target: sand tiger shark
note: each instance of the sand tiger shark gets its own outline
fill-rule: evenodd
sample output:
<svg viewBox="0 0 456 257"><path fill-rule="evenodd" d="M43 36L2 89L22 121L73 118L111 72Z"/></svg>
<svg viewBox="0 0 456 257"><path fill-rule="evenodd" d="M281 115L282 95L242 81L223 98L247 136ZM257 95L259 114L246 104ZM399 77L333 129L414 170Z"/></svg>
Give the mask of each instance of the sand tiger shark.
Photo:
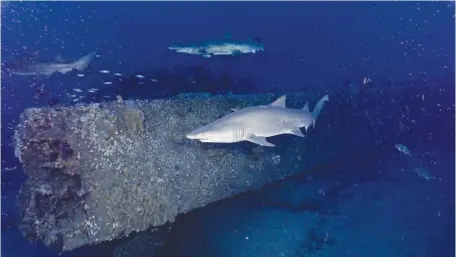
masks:
<svg viewBox="0 0 456 257"><path fill-rule="evenodd" d="M184 53L194 55L199 55L205 58L209 58L212 56L220 55L223 56L233 56L252 53L255 54L255 53L264 51L264 46L258 38L257 41L250 40L244 41L236 41L229 39L219 41L214 41L198 44L182 45L178 45L170 46L169 49L175 51L179 53Z"/></svg>
<svg viewBox="0 0 456 257"><path fill-rule="evenodd" d="M50 76L55 73L59 73L64 74L74 70L83 71L87 68L95 56L95 52L92 52L72 62L68 63L63 63L59 62L55 63L36 63L27 65L26 67L18 70L9 70L8 72L15 75L24 76Z"/></svg>
<svg viewBox="0 0 456 257"><path fill-rule="evenodd" d="M307 130L311 125L315 128L316 119L317 119L325 102L329 101L328 95L323 96L318 102L312 112L309 112L308 103L301 109L294 109L286 108L286 94L268 105L263 105L234 110L229 114L186 135L187 138L198 140L202 142L221 143L231 143L243 141L248 141L263 146L274 147L275 145L267 141L265 138L283 134L292 134L300 137L304 137L300 129L304 127Z"/></svg>

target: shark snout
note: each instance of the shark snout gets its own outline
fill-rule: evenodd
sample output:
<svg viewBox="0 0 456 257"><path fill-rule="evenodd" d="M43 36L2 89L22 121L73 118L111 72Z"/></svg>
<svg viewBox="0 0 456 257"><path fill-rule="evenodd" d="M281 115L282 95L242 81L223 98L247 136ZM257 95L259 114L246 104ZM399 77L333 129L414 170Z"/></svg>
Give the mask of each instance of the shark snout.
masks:
<svg viewBox="0 0 456 257"><path fill-rule="evenodd" d="M196 131L193 131L187 134L186 137L189 139L201 139L201 135L202 136L200 132L198 130L194 130Z"/></svg>
<svg viewBox="0 0 456 257"><path fill-rule="evenodd" d="M192 133L190 133L185 136L189 139L198 139L196 134Z"/></svg>
<svg viewBox="0 0 456 257"><path fill-rule="evenodd" d="M185 136L189 139L196 140L202 140L204 141L209 139L210 137L207 132L205 128L205 127L192 131Z"/></svg>

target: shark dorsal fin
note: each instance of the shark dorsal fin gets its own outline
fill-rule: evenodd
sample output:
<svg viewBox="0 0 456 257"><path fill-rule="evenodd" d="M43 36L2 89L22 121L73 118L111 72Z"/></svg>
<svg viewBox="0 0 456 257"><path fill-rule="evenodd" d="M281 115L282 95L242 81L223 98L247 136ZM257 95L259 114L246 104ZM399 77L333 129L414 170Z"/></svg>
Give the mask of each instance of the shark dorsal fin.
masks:
<svg viewBox="0 0 456 257"><path fill-rule="evenodd" d="M306 102L305 107L304 105L303 110L309 112L308 102Z"/></svg>
<svg viewBox="0 0 456 257"><path fill-rule="evenodd" d="M286 95L284 95L280 97L270 104L270 106L279 107L286 108Z"/></svg>

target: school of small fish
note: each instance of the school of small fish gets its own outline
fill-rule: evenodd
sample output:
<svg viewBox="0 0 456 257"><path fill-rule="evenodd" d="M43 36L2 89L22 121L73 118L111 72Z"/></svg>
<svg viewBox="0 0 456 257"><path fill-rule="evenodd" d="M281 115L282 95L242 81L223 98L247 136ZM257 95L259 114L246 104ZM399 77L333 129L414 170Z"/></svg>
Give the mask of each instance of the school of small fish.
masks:
<svg viewBox="0 0 456 257"><path fill-rule="evenodd" d="M101 88L91 88L83 90L84 89L78 88L74 88L71 90L77 93L84 93L86 92L90 93L94 93L98 92ZM123 74L118 72L111 73L111 71L106 69L99 70L100 75L101 74L111 74L116 77L120 78L123 77ZM67 96L74 99L72 99L73 102L77 102L85 98L83 97L85 96L67 93ZM135 74L134 76L142 81L138 81L138 84L144 84L143 78L145 80L145 76L141 74ZM102 84L105 85L112 85L114 81L103 81ZM76 76L80 78L86 77L85 76L85 75L79 72ZM149 80L154 83L158 83L158 80L154 78L150 78ZM101 96L104 98L110 98L110 96Z"/></svg>
<svg viewBox="0 0 456 257"><path fill-rule="evenodd" d="M179 53L201 56L205 58L210 58L213 56L235 56L243 54L254 54L265 51L260 39L244 41L236 41L228 39L223 41L194 44L169 46L169 49ZM12 74L23 76L34 75L40 75L49 76L55 73L65 74L73 70L80 71L75 75L79 78L85 78L85 74L83 73L92 60L94 56L98 58L101 56L92 52L72 62L65 63L61 60L57 63L44 63L27 67L28 70L11 71ZM100 88L90 88L86 89L78 88L72 88L72 92L66 92L66 95L71 98L73 102L77 102L85 98L80 94L89 93L94 94L100 90ZM209 137L207 132L201 134L201 142L212 142L227 141L223 136L216 138L217 128ZM427 180L432 180L437 178L432 176L426 168L422 167L418 167L413 170L418 176ZM229 141L244 140L250 141L262 145L272 145L259 137L255 133L247 137ZM406 145L398 143L393 146L404 156L413 156L410 150ZM97 71L104 76L114 76L115 80L122 80L123 74L118 72L112 72L106 69ZM282 111L286 110L283 99L277 99L277 103L270 104L280 106L278 110ZM291 133L301 136L299 130L287 128L282 133ZM134 77L139 78L138 84L144 84L145 80L145 76L141 74L134 74ZM372 82L371 78L367 76L362 81L362 85L366 85ZM113 80L107 79L102 82L102 85L108 86L113 84ZM150 82L156 83L159 81L154 78L149 78ZM189 134L188 137L193 138L197 138L196 134ZM232 112L240 113L238 108L233 108ZM305 110L302 115L309 111L306 104ZM424 93L419 97L424 101ZM103 98L109 98L112 96L104 95ZM44 91L44 86L39 90ZM197 83L193 81L190 83Z"/></svg>
<svg viewBox="0 0 456 257"><path fill-rule="evenodd" d="M431 175L427 168L423 167L417 167L412 170L420 177L426 180L434 180L438 178L436 177ZM395 148L401 153L408 156L412 156L411 152L408 147L402 144L395 144Z"/></svg>
<svg viewBox="0 0 456 257"><path fill-rule="evenodd" d="M264 46L260 38L244 40L235 40L228 37L223 38L225 39L200 42L193 44L185 44L169 46L168 49L180 54L187 54L201 56L205 58L210 58L213 56L236 56L248 54L255 54L260 52L264 52ZM95 52L91 52L73 61L68 62L64 62L64 58L57 56L54 62L30 64L20 69L9 69L8 73L19 76L28 76L49 77L56 73L65 74L71 74L74 70L79 72L75 75L79 78L83 78L87 77L84 73L95 57L100 59L101 55ZM100 74L107 75L111 74L121 80L123 76L121 72L112 72L106 68L98 71ZM98 88L83 89L79 88L73 88L72 91L81 94L85 92L94 93L98 91ZM137 82L139 85L144 84L145 75L140 74L133 74L137 78L141 80ZM68 93L66 94L71 97L74 103L82 99L84 97ZM113 84L113 80L106 80L101 83L107 87ZM151 82L155 83L159 82L154 78L148 78ZM45 95L42 91L39 95Z"/></svg>

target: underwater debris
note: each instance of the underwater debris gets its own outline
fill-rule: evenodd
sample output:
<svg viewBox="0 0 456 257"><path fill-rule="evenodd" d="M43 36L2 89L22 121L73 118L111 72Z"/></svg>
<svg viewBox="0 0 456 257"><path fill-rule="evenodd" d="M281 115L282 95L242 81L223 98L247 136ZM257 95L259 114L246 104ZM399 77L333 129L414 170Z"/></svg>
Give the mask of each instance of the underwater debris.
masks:
<svg viewBox="0 0 456 257"><path fill-rule="evenodd" d="M317 130L312 137L302 138L283 136L279 139L271 138L271 143L280 142L277 148L258 148L252 144L212 145L208 146L185 138L185 133L228 113L231 108L267 104L281 95L268 94L212 96L208 94L180 95L173 98L149 101L118 101L69 107L28 109L23 114L15 136L15 154L20 159L28 178L23 185L19 199L21 210L21 230L27 237L45 242L67 251L81 246L124 237L135 231L141 231L172 222L177 215L225 198L250 190L255 190L278 180L297 179L293 175L309 168L323 166L312 171L302 172L301 176L329 176L336 166L356 160L373 162L391 151L398 138L387 136L398 133L398 121L415 120L414 129L423 128L430 116L422 116L420 108L410 108L408 113L401 101L391 106L391 99L399 99L410 96L410 88L405 88L401 97L400 91L385 89L375 91L374 85L354 96L340 96L326 105ZM143 132L139 137L117 132L117 111L124 112L128 107L143 112ZM73 149L73 154L68 154L65 166L43 166L57 148L55 142L50 147L46 139L63 140ZM290 106L302 107L306 101L316 102L319 96L306 94L289 94ZM297 210L322 210L321 206L313 203L296 207L289 205L277 207ZM67 200L58 202L55 212L63 215L52 214L53 201L66 195L65 190L60 191L63 180L69 189ZM454 119L454 108L441 113L442 124L450 124ZM157 85L186 79L162 74L158 79ZM217 84L201 70L200 77L194 79L200 84L207 79L206 84ZM346 113L355 109L361 110L348 119ZM423 102L419 97L420 105L432 103L432 98ZM442 110L455 103L442 103ZM448 140L434 134L433 140ZM128 100L133 96L118 91ZM373 174L367 174L362 180L372 179ZM273 156L280 156L280 162L273 162ZM331 190L326 190L326 197L330 198ZM333 131L344 131L343 137ZM353 129L355 123L359 129ZM136 124L133 131L138 131Z"/></svg>
<svg viewBox="0 0 456 257"><path fill-rule="evenodd" d="M137 136L144 132L144 114L143 112L128 105L127 104L123 105L124 101L120 98L119 102L120 102L122 106L116 109L116 116L117 114L116 125L117 130L121 133L130 133Z"/></svg>
<svg viewBox="0 0 456 257"><path fill-rule="evenodd" d="M77 166L77 157L71 144L63 138L48 137L53 134L57 135L61 133L55 133L54 129L63 129L59 126L52 126L48 127L43 131L41 126L24 126L28 133L36 133L36 129L42 132L37 134L34 140L31 140L25 145L16 141L17 145L24 150L21 157L31 162L24 168L37 171L29 174L30 178L22 185L19 197L19 208L22 214L21 221L19 228L27 238L37 240L42 240L45 245L52 249L60 252L63 248L63 234L53 229L57 224L64 222L68 219L80 219L84 217L83 207L86 195L86 192L82 185L82 180L80 175L75 167ZM19 140L19 135L16 134L14 139Z"/></svg>
<svg viewBox="0 0 456 257"><path fill-rule="evenodd" d="M123 104L123 100L122 96L118 95L116 95L117 103L119 104Z"/></svg>
<svg viewBox="0 0 456 257"><path fill-rule="evenodd" d="M119 96L119 101L67 107L25 109L15 135L15 150L29 178L22 186L19 203L22 212L20 226L22 233L29 238L44 242L48 247L64 252L83 246L126 236L130 234L173 222L177 215L248 190L253 190L293 172L301 170L311 162L299 162L295 155L303 155L308 148L301 142L291 141L283 146L255 153L257 158L251 158L251 149L233 146L204 148L200 143L185 139L185 132L195 128L203 121L223 115L227 110L218 106L247 106L251 104L266 104L279 96L275 95L247 95L213 96L203 94L178 96L174 98L149 101L125 101ZM280 162L274 162L272 156L280 156ZM298 94L289 96L296 99L304 96ZM288 154L291 149L294 155Z"/></svg>

